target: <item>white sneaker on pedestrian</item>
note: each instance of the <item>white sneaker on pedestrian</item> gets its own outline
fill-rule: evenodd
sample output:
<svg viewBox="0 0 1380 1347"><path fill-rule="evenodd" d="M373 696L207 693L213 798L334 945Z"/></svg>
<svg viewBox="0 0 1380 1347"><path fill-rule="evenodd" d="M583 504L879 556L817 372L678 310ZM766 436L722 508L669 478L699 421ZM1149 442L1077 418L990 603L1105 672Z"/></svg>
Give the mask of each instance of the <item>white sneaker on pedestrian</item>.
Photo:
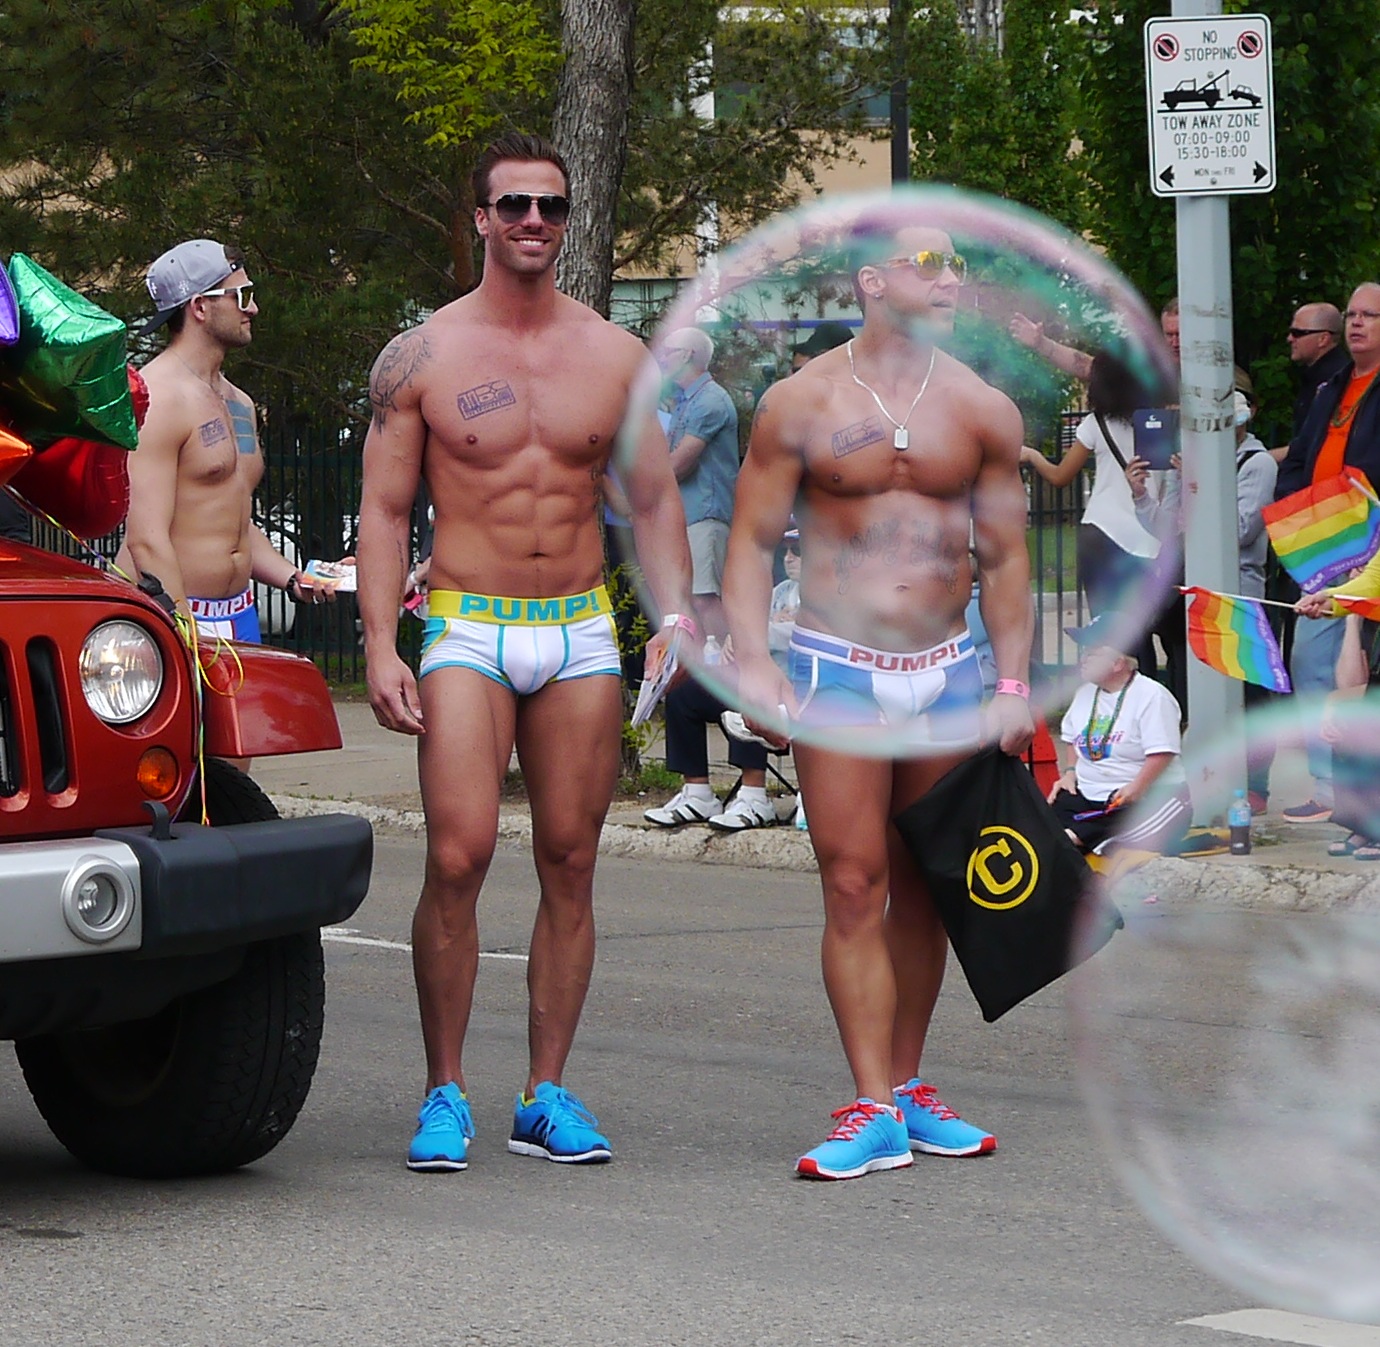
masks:
<svg viewBox="0 0 1380 1347"><path fill-rule="evenodd" d="M738 831L751 828L776 825L777 821L776 809L769 799L746 799L740 792L720 814L708 820L709 827L723 831Z"/></svg>
<svg viewBox="0 0 1380 1347"><path fill-rule="evenodd" d="M707 799L698 794L692 795L684 787L663 806L644 811L644 819L661 827L673 827L691 823L708 822L723 812L723 806L717 797L711 794Z"/></svg>

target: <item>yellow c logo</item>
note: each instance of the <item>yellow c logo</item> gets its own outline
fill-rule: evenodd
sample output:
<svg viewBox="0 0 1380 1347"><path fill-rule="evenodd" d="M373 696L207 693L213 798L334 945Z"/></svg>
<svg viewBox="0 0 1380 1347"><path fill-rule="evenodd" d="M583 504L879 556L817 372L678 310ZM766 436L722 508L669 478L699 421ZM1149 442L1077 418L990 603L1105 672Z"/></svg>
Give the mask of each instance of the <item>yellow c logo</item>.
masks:
<svg viewBox="0 0 1380 1347"><path fill-rule="evenodd" d="M997 911L1007 910L1017 907L1031 895L1039 878L1039 862L1033 846L1021 833L1008 827L997 825L984 828L979 835L979 843L970 855L967 868L967 882L970 898L981 907ZM984 846L983 839L994 838Z"/></svg>

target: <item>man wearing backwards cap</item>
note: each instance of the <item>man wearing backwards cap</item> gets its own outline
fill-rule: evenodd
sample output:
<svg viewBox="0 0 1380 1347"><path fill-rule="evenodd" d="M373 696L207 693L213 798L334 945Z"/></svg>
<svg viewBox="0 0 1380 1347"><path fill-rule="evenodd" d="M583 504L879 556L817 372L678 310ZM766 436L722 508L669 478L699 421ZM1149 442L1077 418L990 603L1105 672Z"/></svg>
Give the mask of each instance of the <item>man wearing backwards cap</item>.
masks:
<svg viewBox="0 0 1380 1347"><path fill-rule="evenodd" d="M264 472L252 400L224 377L221 368L226 353L249 345L252 321L258 310L240 251L205 238L183 242L161 255L149 269L146 282L157 312L139 331L140 336L167 325L168 346L141 369L151 398L136 452L129 458L130 500L125 541L116 562L127 574L151 573L203 634L256 642L261 638L250 581L276 585L304 604L335 597L333 589L314 585L273 547L251 518L251 497Z"/></svg>

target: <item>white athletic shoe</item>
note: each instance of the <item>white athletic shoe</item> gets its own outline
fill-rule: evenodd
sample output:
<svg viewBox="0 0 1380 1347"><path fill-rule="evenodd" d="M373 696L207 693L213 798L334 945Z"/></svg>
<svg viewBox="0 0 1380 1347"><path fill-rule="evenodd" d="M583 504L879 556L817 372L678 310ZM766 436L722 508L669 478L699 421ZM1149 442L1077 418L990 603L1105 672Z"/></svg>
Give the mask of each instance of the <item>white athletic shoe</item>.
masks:
<svg viewBox="0 0 1380 1347"><path fill-rule="evenodd" d="M644 819L661 827L674 827L690 823L708 822L723 812L722 802L714 795L707 799L700 796L690 796L684 787L664 805L644 811Z"/></svg>
<svg viewBox="0 0 1380 1347"><path fill-rule="evenodd" d="M726 808L717 816L708 820L709 827L723 831L735 831L777 824L777 815L773 804L769 799L759 800L747 799L740 794L735 796Z"/></svg>

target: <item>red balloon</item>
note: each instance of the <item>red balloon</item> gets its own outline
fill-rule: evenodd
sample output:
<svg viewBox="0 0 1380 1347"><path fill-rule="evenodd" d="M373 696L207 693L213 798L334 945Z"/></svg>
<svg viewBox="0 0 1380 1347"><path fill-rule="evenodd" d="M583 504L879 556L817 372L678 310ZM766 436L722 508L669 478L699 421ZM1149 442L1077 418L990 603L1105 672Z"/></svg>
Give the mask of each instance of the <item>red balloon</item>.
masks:
<svg viewBox="0 0 1380 1347"><path fill-rule="evenodd" d="M121 448L67 436L35 455L12 477L10 485L33 504L79 537L89 539L109 534L123 522L129 507L128 451Z"/></svg>
<svg viewBox="0 0 1380 1347"><path fill-rule="evenodd" d="M130 363L127 367L131 398L133 405L136 428L142 428L149 405L150 395L143 375Z"/></svg>

